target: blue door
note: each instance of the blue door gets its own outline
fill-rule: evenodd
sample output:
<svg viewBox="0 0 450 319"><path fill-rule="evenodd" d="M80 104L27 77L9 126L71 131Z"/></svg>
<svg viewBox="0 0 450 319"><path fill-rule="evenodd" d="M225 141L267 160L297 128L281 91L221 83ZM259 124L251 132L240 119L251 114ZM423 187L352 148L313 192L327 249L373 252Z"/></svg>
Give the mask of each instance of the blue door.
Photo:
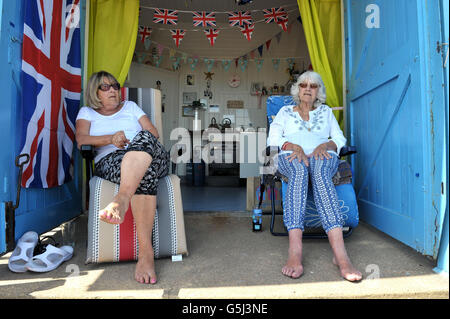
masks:
<svg viewBox="0 0 450 319"><path fill-rule="evenodd" d="M445 110L442 56L436 47L437 41L442 41L439 2L428 2L424 0L411 0L357 1L345 0L344 4L345 20L346 73L348 136L351 144L358 146L358 153L353 159L354 179L361 219L425 255L437 256L445 209L446 195L444 189L447 182L445 163Z"/></svg>
<svg viewBox="0 0 450 319"><path fill-rule="evenodd" d="M81 159L75 147L74 149L74 179L62 186L45 189L21 189L19 205L12 216L8 216L7 206L16 204L19 168L15 164L15 160L20 151L21 103L21 65L23 30L24 19L23 14L24 3L29 0L15 1L0 1L1 12L0 21L0 71L0 94L2 101L0 108L0 124L2 135L2 152L0 152L0 181L1 185L0 198L1 206L0 229L0 253L4 253L26 231L33 230L41 234L82 213L81 208ZM83 25L84 8L81 8L81 25ZM80 6L85 7L85 1L81 1Z"/></svg>

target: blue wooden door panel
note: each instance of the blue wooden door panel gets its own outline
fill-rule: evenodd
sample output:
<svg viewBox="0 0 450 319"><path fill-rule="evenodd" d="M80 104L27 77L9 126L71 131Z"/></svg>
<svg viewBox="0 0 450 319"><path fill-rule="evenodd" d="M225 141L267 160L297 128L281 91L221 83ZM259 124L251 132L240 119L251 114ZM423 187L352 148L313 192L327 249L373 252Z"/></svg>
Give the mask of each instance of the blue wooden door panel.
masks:
<svg viewBox="0 0 450 319"><path fill-rule="evenodd" d="M421 252L428 255L436 255L436 225L432 225L436 215L432 210L432 194L436 187L432 167L436 162L432 154L437 140L431 136L434 132L430 126L430 100L439 99L438 94L431 97L428 88L431 84L431 78L441 76L430 71L431 50L426 51L424 47L430 48L431 28L426 28L436 13L428 8L423 0L370 1L349 1L344 1L346 44L346 78L349 131L349 141L358 148L358 154L353 157L354 181L361 218L388 234ZM366 7L374 3L379 7L380 21L380 28L369 28L366 23ZM429 78L423 75L428 73Z"/></svg>
<svg viewBox="0 0 450 319"><path fill-rule="evenodd" d="M0 126L2 130L4 144L0 157L0 181L2 185L0 199L2 208L0 222L0 254L6 250L5 236L5 203L9 201L15 202L16 196L18 169L14 164L15 157L19 155L21 108L21 90L20 83L21 61L23 30L23 9L25 1L32 0L22 0L18 1L0 1L1 22L0 33L0 80L0 96L2 96L2 105L0 109ZM33 230L39 233L43 233L76 216L81 213L81 161L77 149L74 147L74 179L62 186L48 189L22 189L19 207L15 212L15 240L17 241L26 231ZM86 2L82 0L80 4L81 22L81 34L85 34L83 28L84 23Z"/></svg>

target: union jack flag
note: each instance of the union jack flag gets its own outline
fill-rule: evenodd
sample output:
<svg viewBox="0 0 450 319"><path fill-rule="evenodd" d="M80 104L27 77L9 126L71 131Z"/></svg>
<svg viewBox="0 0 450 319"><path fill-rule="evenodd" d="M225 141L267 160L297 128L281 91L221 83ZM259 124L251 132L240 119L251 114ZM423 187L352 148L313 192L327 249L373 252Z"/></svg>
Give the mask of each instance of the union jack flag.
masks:
<svg viewBox="0 0 450 319"><path fill-rule="evenodd" d="M252 40L251 39L252 34L254 30L254 24L250 25L245 25L239 28L248 41Z"/></svg>
<svg viewBox="0 0 450 319"><path fill-rule="evenodd" d="M174 10L163 9L159 9L155 8L154 10L155 10L153 18L153 22L156 23L169 24L176 25L177 23L178 15L178 11Z"/></svg>
<svg viewBox="0 0 450 319"><path fill-rule="evenodd" d="M249 11L244 11L246 12L230 12L228 13L229 19L229 24L232 26L242 26L246 24L249 25L253 24L251 15Z"/></svg>
<svg viewBox="0 0 450 319"><path fill-rule="evenodd" d="M139 38L140 38L142 43L144 43L146 38L149 37L150 37L152 30L153 29L145 26L140 26L138 28L138 32Z"/></svg>
<svg viewBox="0 0 450 319"><path fill-rule="evenodd" d="M216 26L215 13L213 12L192 12L193 14L193 25L196 26L200 26L204 27L211 26Z"/></svg>
<svg viewBox="0 0 450 319"><path fill-rule="evenodd" d="M266 24L267 23L269 23L274 22L279 23L280 20L287 20L288 18L286 11L282 8L281 7L279 8L263 9L264 16Z"/></svg>
<svg viewBox="0 0 450 319"><path fill-rule="evenodd" d="M175 42L178 48L181 41L184 37L185 33L185 31L181 29L178 29L174 30L170 30L170 31Z"/></svg>
<svg viewBox="0 0 450 319"><path fill-rule="evenodd" d="M214 44L219 33L219 30L217 29L205 29L204 32L209 41L211 46L214 46Z"/></svg>
<svg viewBox="0 0 450 319"><path fill-rule="evenodd" d="M72 153L75 136L74 131L74 125L80 102L81 82L81 53L79 19L79 0L29 0L24 2L24 28L22 60L22 119L20 153L26 153L30 155L30 160L24 167L21 186L29 188L48 188L58 186L71 180L73 176L73 164Z"/></svg>

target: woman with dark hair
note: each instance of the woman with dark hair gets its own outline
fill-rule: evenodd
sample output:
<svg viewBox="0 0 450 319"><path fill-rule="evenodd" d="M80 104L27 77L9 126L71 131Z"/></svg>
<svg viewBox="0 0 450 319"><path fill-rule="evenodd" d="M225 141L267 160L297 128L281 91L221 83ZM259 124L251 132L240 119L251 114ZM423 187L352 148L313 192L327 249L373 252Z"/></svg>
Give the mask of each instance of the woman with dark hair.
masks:
<svg viewBox="0 0 450 319"><path fill-rule="evenodd" d="M154 253L151 240L156 207L156 200L158 180L168 174L169 164L169 154L158 140L159 134L145 113L133 101L121 101L120 86L114 76L103 70L92 75L89 80L85 99L88 105L81 108L77 116L76 125L76 139L79 147L83 145L93 145L96 151L95 162L95 175L120 185L119 190L113 201L100 211L99 216L102 221L113 224L123 223L125 214L130 204L136 226L139 244L139 254L135 274L136 281L143 283L156 283L156 276L154 266Z"/></svg>

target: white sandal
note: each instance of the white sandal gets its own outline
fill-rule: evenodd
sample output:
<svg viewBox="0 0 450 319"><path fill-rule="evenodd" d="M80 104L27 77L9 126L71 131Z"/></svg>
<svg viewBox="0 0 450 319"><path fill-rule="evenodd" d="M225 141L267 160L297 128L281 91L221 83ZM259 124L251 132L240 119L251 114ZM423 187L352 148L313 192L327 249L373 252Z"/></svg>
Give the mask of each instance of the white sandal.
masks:
<svg viewBox="0 0 450 319"><path fill-rule="evenodd" d="M62 246L60 249L50 244L48 244L44 253L37 255L30 259L26 266L27 269L34 272L46 272L51 271L55 269L62 263L72 258L73 254L73 247L69 246Z"/></svg>
<svg viewBox="0 0 450 319"><path fill-rule="evenodd" d="M13 272L19 273L26 272L27 268L26 269L27 264L33 256L33 252L38 242L39 237L37 233L33 231L28 231L19 239L15 248L9 259L8 264L9 269Z"/></svg>

